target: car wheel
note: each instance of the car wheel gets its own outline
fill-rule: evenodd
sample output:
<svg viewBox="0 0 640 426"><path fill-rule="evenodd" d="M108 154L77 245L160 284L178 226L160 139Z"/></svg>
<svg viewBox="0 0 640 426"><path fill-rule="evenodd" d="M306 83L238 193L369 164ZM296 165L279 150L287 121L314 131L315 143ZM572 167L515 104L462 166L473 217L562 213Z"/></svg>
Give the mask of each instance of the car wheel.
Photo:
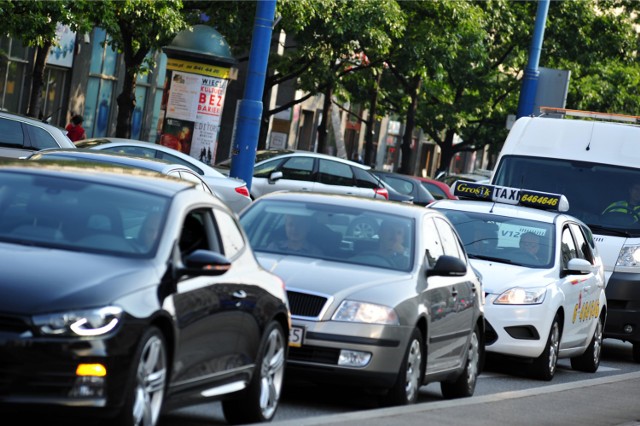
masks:
<svg viewBox="0 0 640 426"><path fill-rule="evenodd" d="M404 358L401 364L395 384L389 389L384 399L384 405L391 406L414 404L417 400L419 388L422 384L422 379L424 375L424 368L425 360L423 355L424 347L424 341L422 335L418 329L414 329L405 352Z"/></svg>
<svg viewBox="0 0 640 426"><path fill-rule="evenodd" d="M591 341L585 352L579 356L571 358L571 365L574 370L576 370L593 373L597 371L600 363L603 335L603 318L599 317L597 321L596 327Z"/></svg>
<svg viewBox="0 0 640 426"><path fill-rule="evenodd" d="M234 424L255 423L269 421L274 417L278 406L283 383L286 360L286 339L282 328L279 323L274 321L267 326L259 349L254 373L248 387L230 398L222 402L223 413L227 422Z"/></svg>
<svg viewBox="0 0 640 426"><path fill-rule="evenodd" d="M559 316L556 314L552 323L546 345L541 355L533 361L532 372L535 377L541 380L550 381L553 377L555 373L557 365L559 345L561 332L559 322Z"/></svg>
<svg viewBox="0 0 640 426"><path fill-rule="evenodd" d="M141 338L141 342L131 365L135 366L129 379L125 395L125 402L114 424L126 426L156 425L160 415L166 387L167 375L167 351L165 339L160 330L152 326Z"/></svg>
<svg viewBox="0 0 640 426"><path fill-rule="evenodd" d="M639 363L640 363L640 342L633 342L632 350L632 354L634 362Z"/></svg>
<svg viewBox="0 0 640 426"><path fill-rule="evenodd" d="M471 336L467 354L466 364L464 370L456 380L452 382L441 382L441 391L444 397L448 399L456 398L469 397L473 395L475 390L477 380L480 370L481 356L480 335L478 327L476 326Z"/></svg>
<svg viewBox="0 0 640 426"><path fill-rule="evenodd" d="M346 235L351 236L355 238L359 238L368 239L373 238L377 234L378 230L378 225L375 220L365 219L357 220L350 224L346 232Z"/></svg>

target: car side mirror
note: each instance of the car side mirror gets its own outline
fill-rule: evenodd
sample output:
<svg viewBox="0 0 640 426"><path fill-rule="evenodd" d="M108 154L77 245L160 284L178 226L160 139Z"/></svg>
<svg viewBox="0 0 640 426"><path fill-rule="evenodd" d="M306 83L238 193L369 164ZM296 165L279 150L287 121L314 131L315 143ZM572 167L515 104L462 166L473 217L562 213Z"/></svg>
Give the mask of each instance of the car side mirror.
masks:
<svg viewBox="0 0 640 426"><path fill-rule="evenodd" d="M283 177L283 173L280 171L275 171L271 173L269 177L269 182L271 183L275 183L275 182Z"/></svg>
<svg viewBox="0 0 640 426"><path fill-rule="evenodd" d="M231 263L226 257L219 253L207 250L197 250L185 257L183 264L179 269L179 276L189 275L190 276L215 276L222 275L230 269Z"/></svg>
<svg viewBox="0 0 640 426"><path fill-rule="evenodd" d="M427 269L426 274L427 277L432 276L464 276L467 272L467 267L465 263L460 259L454 256L442 255L437 260L433 268Z"/></svg>
<svg viewBox="0 0 640 426"><path fill-rule="evenodd" d="M577 258L573 258L569 260L569 261L565 270L565 275L572 274L587 274L593 272L593 266L590 262L585 259Z"/></svg>

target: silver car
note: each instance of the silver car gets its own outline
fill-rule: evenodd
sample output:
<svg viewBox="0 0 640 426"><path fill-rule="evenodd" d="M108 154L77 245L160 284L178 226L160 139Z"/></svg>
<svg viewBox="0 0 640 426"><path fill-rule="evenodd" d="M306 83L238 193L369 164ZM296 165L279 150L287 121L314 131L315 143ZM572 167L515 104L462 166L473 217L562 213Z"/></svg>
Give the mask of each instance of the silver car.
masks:
<svg viewBox="0 0 640 426"><path fill-rule="evenodd" d="M230 178L226 176L195 158L174 149L158 144L122 138L94 138L76 142L76 147L81 148L87 148L122 153L129 155L166 160L174 164L180 164L193 170L208 184L216 196L225 202L234 212L238 213L252 201L246 183L240 179Z"/></svg>
<svg viewBox="0 0 640 426"><path fill-rule="evenodd" d="M381 396L384 405L401 405L415 402L421 385L439 381L445 398L473 396L483 357L484 313L481 283L469 264L465 251L451 223L440 212L408 204L337 195L281 192L262 196L241 213L240 220L261 265L284 279L291 308L292 326L287 374L314 381L361 386ZM359 233L363 222L373 233Z"/></svg>
<svg viewBox="0 0 640 426"><path fill-rule="evenodd" d="M24 158L39 150L51 148L74 148L73 142L66 136L66 132L62 129L35 119L5 112L0 112L0 158L9 158L13 159Z"/></svg>
<svg viewBox="0 0 640 426"><path fill-rule="evenodd" d="M389 199L389 193L378 177L372 174L369 167L355 162L324 154L306 151L274 150L257 151L251 187L251 196L255 199L265 194L277 191L299 191L353 195L366 198ZM218 170L230 169L231 165L230 159L215 165Z"/></svg>

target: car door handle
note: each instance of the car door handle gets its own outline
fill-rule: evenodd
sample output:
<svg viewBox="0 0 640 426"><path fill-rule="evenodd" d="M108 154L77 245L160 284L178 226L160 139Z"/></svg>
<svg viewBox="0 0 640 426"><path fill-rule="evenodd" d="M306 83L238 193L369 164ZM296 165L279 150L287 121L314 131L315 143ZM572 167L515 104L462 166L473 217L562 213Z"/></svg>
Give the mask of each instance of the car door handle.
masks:
<svg viewBox="0 0 640 426"><path fill-rule="evenodd" d="M237 291L234 291L231 295L235 298L241 299L245 299L247 297L247 293L245 291L241 290Z"/></svg>
<svg viewBox="0 0 640 426"><path fill-rule="evenodd" d="M583 287L583 292L589 292L591 288L590 284L589 286L587 286Z"/></svg>

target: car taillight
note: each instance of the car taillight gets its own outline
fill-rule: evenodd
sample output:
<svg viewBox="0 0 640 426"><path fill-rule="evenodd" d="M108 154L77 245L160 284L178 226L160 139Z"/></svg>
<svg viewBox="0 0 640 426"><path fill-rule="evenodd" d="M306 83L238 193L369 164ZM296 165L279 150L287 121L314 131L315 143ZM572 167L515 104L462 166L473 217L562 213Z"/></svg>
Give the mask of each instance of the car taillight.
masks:
<svg viewBox="0 0 640 426"><path fill-rule="evenodd" d="M246 185L244 185L235 188L235 191L240 194L247 197L250 197L250 194L248 189Z"/></svg>
<svg viewBox="0 0 640 426"><path fill-rule="evenodd" d="M387 200L389 199L389 195L388 192L386 188L377 188L374 190L376 194L381 196L385 198Z"/></svg>

